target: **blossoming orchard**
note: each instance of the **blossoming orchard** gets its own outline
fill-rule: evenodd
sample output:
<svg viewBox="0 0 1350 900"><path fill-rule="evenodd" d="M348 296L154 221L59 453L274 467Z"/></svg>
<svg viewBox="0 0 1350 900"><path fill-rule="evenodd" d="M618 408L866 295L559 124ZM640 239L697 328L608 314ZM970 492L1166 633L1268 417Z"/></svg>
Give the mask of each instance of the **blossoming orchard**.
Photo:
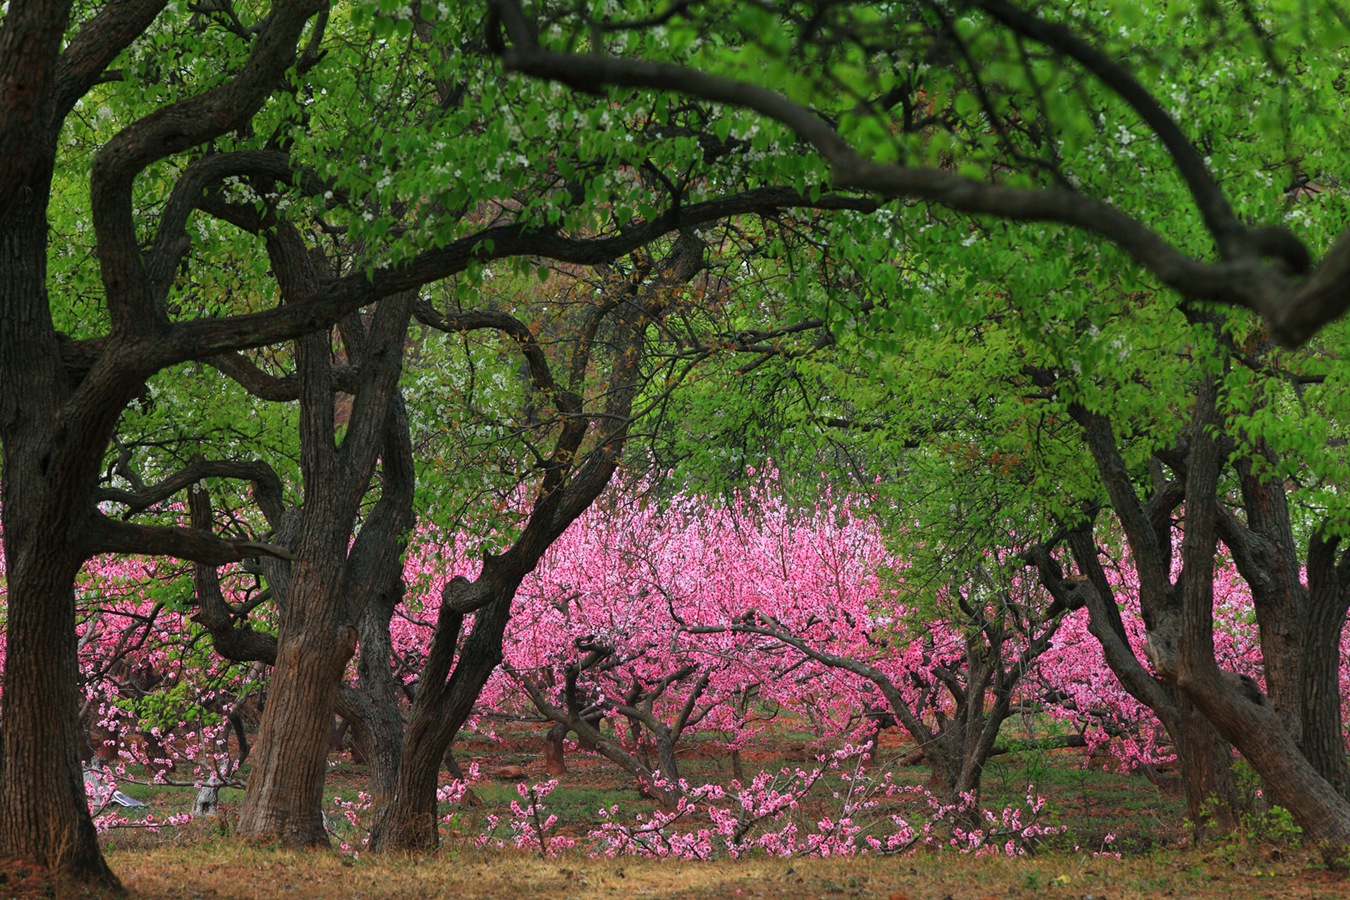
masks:
<svg viewBox="0 0 1350 900"><path fill-rule="evenodd" d="M336 849L349 866L416 853L474 879L448 847L482 860L552 859L628 873L670 856L744 874L762 863L803 897L856 885L909 896L890 857L1026 866L1056 854L1208 853L1271 845L1271 860L1330 874L1350 870L1344 623L1350 611L1350 391L1346 122L1350 18L1328 0L1216 3L1038 0L740 3L729 0L459 0L404 4L370 0L8 0L0 5L0 891L175 896L201 885L144 886L174 866L145 861L174 847ZM349 892L424 895L392 867ZM1083 866L1025 880L1096 896ZM502 864L488 893L519 894L528 872ZM965 889L924 873L938 897Z"/></svg>
<svg viewBox="0 0 1350 900"><path fill-rule="evenodd" d="M996 702L971 710L971 655L997 651L1013 684L1002 717L1025 721L1076 753L1073 765L1157 770L1175 767L1175 749L1157 719L1113 680L1081 608L1048 624L1038 622L1038 587L1025 569L938 588L913 582L907 560L873 513L876 497L824 492L812 506L788 503L772 473L726 500L683 494L649 500L650 486L618 485L563 532L516 593L501 666L488 681L464 730L489 746L507 731L530 734L539 759L510 774L517 796L502 812L487 814L473 843L538 851L712 859L760 851L779 856L891 853L926 848L1019 855L1068 829L1041 821L1044 799L1030 782L1021 801L994 809L981 804L979 777L958 787L944 778L954 747L945 737L970 715L995 716ZM192 618L192 585L182 565L103 556L90 564L79 582L82 727L90 801L98 829L167 829L217 812L221 788L241 787L255 720L268 692L266 667L222 661ZM408 543L402 574L408 590L389 621L390 646L403 692L415 692L433 630L426 616L450 577L474 577L480 564L465 556L466 536L424 527ZM648 813L620 803L594 809L590 827L562 824L548 802L578 755L600 758L627 782L629 792L657 800ZM1215 641L1226 668L1260 679L1261 651L1245 634L1252 601L1230 564L1222 570ZM463 820L467 795L492 779L492 755L445 776L437 794L441 830ZM326 813L344 851L360 853L371 823L370 793L335 798ZM806 753L800 763L768 768L755 764L757 743L786 723L802 733ZM1132 647L1145 640L1126 566L1112 569ZM193 803L161 799L129 809L114 799L114 786L170 787ZM721 779L692 780L679 769L687 750L732 761ZM876 740L884 726L898 727L900 757L933 770L922 782L906 776ZM240 572L225 577L228 603L248 606L252 580ZM337 742L331 763L368 750ZM996 644L984 643L995 627L1008 627ZM944 595L965 591L961 604ZM359 680L355 663L344 678Z"/></svg>

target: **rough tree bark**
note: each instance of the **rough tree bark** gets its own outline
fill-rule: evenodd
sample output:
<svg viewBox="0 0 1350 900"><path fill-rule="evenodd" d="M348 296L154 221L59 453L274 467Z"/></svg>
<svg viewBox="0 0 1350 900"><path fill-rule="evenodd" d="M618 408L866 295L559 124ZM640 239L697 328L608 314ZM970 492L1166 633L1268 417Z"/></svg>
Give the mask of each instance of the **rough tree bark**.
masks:
<svg viewBox="0 0 1350 900"><path fill-rule="evenodd" d="M1350 766L1347 762L1344 725L1342 720L1340 682L1340 640L1350 606L1350 552L1340 549L1341 541L1314 533L1309 542L1307 569L1309 602L1302 643L1305 649L1299 694L1303 727L1301 748L1311 764L1345 798L1350 799Z"/></svg>
<svg viewBox="0 0 1350 900"><path fill-rule="evenodd" d="M17 858L92 881L118 886L100 854L85 794L79 751L74 579L87 554L71 536L78 534L92 479L81 482L78 471L99 463L96 455L53 470L54 435L50 416L67 399L68 390L47 299L44 178L37 178L34 195L0 219L0 306L8 319L0 334L0 432L4 451L3 530L8 598L3 744L4 765L0 770L0 858Z"/></svg>
<svg viewBox="0 0 1350 900"><path fill-rule="evenodd" d="M1258 620L1267 695L1288 732L1317 771L1344 797L1350 798L1350 777L1345 758L1342 717L1337 674L1340 662L1340 639L1350 598L1345 592L1347 567L1336 562L1337 540L1325 540L1319 532L1331 523L1323 522L1313 529L1303 560L1295 541L1287 486L1282 479L1262 476L1258 470L1277 466L1280 460L1266 441L1259 441L1232 461L1241 491L1243 518L1225 506L1217 507L1217 535L1230 550L1240 574L1250 587ZM1223 440L1222 449L1228 452L1231 440ZM1307 585L1302 582L1305 558Z"/></svg>
<svg viewBox="0 0 1350 900"><path fill-rule="evenodd" d="M1255 455L1264 463L1274 462L1272 450L1262 441L1234 459L1232 468L1237 475L1244 517L1240 519L1231 509L1216 507L1217 533L1232 553L1236 566L1251 590L1258 625L1267 697L1296 743L1301 743L1304 724L1301 712L1302 667L1307 649L1303 640L1309 604L1308 590L1302 583L1302 562L1294 535L1286 488L1282 480L1258 475ZM1225 435L1222 450L1230 451L1232 439Z"/></svg>
<svg viewBox="0 0 1350 900"><path fill-rule="evenodd" d="M1215 435L1221 425L1217 412L1218 378L1203 378L1197 396L1189 451L1186 493L1187 525L1182 545L1183 626L1177 652L1176 682L1211 723L1237 748L1291 812L1309 839L1321 846L1329 863L1342 865L1350 840L1350 804L1309 762L1266 697L1248 681L1220 671L1215 661L1213 638L1214 574L1217 539L1217 484L1223 456Z"/></svg>
<svg viewBox="0 0 1350 900"><path fill-rule="evenodd" d="M358 687L342 684L339 690L337 709L357 730L366 758L372 809L383 809L391 803L396 791L402 740L406 726L401 707L403 698L388 662L393 656L390 625L394 611L403 596L401 573L394 573L395 583L375 596L358 625L360 653L357 666Z"/></svg>
<svg viewBox="0 0 1350 900"><path fill-rule="evenodd" d="M288 594L279 630L277 656L237 832L244 837L279 839L288 845L328 844L321 810L329 735L342 673L356 649L359 623L373 595L388 590L398 568L403 535L412 524L412 464L407 425L397 387L413 297L406 292L383 300L367 325L355 314L339 322L344 346L358 373L346 432L337 440L331 337L327 332L308 335L295 342L301 401L300 440L304 499ZM296 230L278 225L268 237L269 255L284 295L305 296L316 289L326 262L305 246ZM383 462L382 494L353 541L360 505L370 488L378 458Z"/></svg>

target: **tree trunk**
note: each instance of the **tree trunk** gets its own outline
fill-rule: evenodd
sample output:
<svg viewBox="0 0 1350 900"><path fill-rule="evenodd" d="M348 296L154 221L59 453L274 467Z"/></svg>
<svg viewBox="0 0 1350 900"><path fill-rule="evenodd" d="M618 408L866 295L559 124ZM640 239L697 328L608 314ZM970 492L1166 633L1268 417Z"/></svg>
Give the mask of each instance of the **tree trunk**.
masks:
<svg viewBox="0 0 1350 900"><path fill-rule="evenodd" d="M1292 528L1288 498L1283 480L1259 475L1252 459L1244 455L1233 463L1239 479L1249 535L1255 551L1248 554L1233 553L1237 562L1251 561L1239 568L1251 591L1259 635L1267 696L1295 744L1302 744L1301 689L1308 593L1301 581L1302 567ZM1264 441L1257 440L1253 453L1278 467L1278 459Z"/></svg>
<svg viewBox="0 0 1350 900"><path fill-rule="evenodd" d="M1131 484L1113 432L1105 418L1078 408L1074 415L1082 425L1099 472L1110 492L1118 520L1125 529L1139 583L1141 613L1149 633L1146 649L1154 670L1148 671L1130 648L1114 591L1101 564L1090 525L1072 531L1067 538L1076 563L1088 581L1068 586L1046 555L1037 562L1044 583L1061 602L1072 602L1069 593L1079 596L1089 612L1089 630L1100 644L1107 664L1128 694L1155 713L1176 746L1191 821L1195 823L1196 837L1235 827L1239 801L1231 770L1231 752L1219 743L1218 732L1198 715L1175 683L1178 647L1182 639L1183 615L1181 597L1171 579L1171 512L1182 497L1175 484L1158 486L1147 504L1142 503ZM1161 681L1154 673L1172 681Z"/></svg>
<svg viewBox="0 0 1350 900"><path fill-rule="evenodd" d="M1308 557L1309 606L1303 638L1303 665L1301 669L1300 711L1303 728L1301 746L1310 763L1343 797L1350 799L1350 768L1347 763L1339 680L1341 659L1340 642L1350 601L1350 555L1342 552L1339 565L1334 564L1339 540L1327 541L1316 535L1310 539Z"/></svg>
<svg viewBox="0 0 1350 900"><path fill-rule="evenodd" d="M344 685L339 688L337 711L350 722L363 749L364 763L368 768L368 782L372 808L383 809L391 802L396 789L404 732L404 722L397 703L389 704L371 703L369 699L353 688Z"/></svg>
<svg viewBox="0 0 1350 900"><path fill-rule="evenodd" d="M1211 377L1202 383L1196 402L1186 492L1187 525L1182 544L1181 596L1183 601L1184 625L1177 661L1177 685L1216 728L1243 754L1312 840L1321 846L1327 861L1342 860L1350 844L1350 805L1314 768L1303 755L1278 712L1257 688L1235 675L1219 671L1214 655L1213 622L1218 474L1222 457L1214 436L1217 379Z"/></svg>
<svg viewBox="0 0 1350 900"><path fill-rule="evenodd" d="M53 554L10 542L8 526L5 537L11 563L8 572L8 640L4 671L5 680L3 746L5 764L0 772L0 858L23 860L76 879L121 888L102 856L88 806L79 755L78 709L75 688L79 674L76 654L73 580L79 565Z"/></svg>
<svg viewBox="0 0 1350 900"><path fill-rule="evenodd" d="M1350 806L1313 767L1299 750L1270 706L1258 703L1226 681L1218 669L1207 672L1185 672L1182 686L1209 720L1217 724L1219 732L1233 744L1287 807L1308 838L1320 845L1331 857L1341 857L1350 846Z"/></svg>
<svg viewBox="0 0 1350 900"><path fill-rule="evenodd" d="M565 759L565 740L569 730L565 723L555 723L550 729L545 739L546 772L551 775L559 775L566 774L567 770Z"/></svg>
<svg viewBox="0 0 1350 900"><path fill-rule="evenodd" d="M659 769L658 773L664 781L673 785L678 785L681 780L678 762L675 751L676 738L669 728L662 728L658 730L653 729L654 738L656 745L659 764Z"/></svg>
<svg viewBox="0 0 1350 900"><path fill-rule="evenodd" d="M1183 693L1177 697L1177 726L1173 737L1179 764L1188 817L1192 823L1193 839L1199 841L1211 834L1231 834L1238 825L1237 811L1243 806L1233 775L1231 747Z"/></svg>
<svg viewBox="0 0 1350 900"><path fill-rule="evenodd" d="M928 791L942 803L951 807L944 818L948 826L968 831L980 827L980 797L982 765L973 768L964 764L963 725L953 722L934 739L922 746L923 758L929 768Z"/></svg>
<svg viewBox="0 0 1350 900"><path fill-rule="evenodd" d="M296 341L296 360L301 382L300 439L304 500L299 538L278 639L277 658L237 831L243 836L275 838L290 846L327 845L322 808L329 735L342 674L357 647L357 626L371 602L399 582L402 533L412 525L412 464L406 417L397 387L412 295L402 294L385 297L367 323L358 314L338 323L347 353L361 365L361 377L342 438L337 440L330 334L309 334ZM307 248L295 229L279 228L268 240L269 253L284 296L315 288L315 267L327 262ZM382 494L356 531L355 524L380 459L383 463Z"/></svg>
<svg viewBox="0 0 1350 900"><path fill-rule="evenodd" d="M400 706L400 691L390 666L392 651L390 624L394 611L403 596L403 586L400 577L395 585L376 594L367 606L358 627L360 652L357 668L359 689L343 685L338 696L338 712L350 722L363 745L369 770L369 781L372 806L377 810L385 808L392 802L396 790L405 726Z"/></svg>
<svg viewBox="0 0 1350 900"><path fill-rule="evenodd" d="M378 812L372 827L370 845L373 851L403 850L424 851L435 849L439 842L436 792L441 761L461 726L467 720L484 685L502 659L502 642L517 581L476 614L473 630L454 659L462 616L447 614L449 609L443 606L425 671L426 677L420 685L407 726L393 802ZM449 674L453 658L453 674Z"/></svg>
<svg viewBox="0 0 1350 900"><path fill-rule="evenodd" d="M53 433L66 382L50 314L46 282L46 178L40 176L26 190L29 195L0 224L0 310L6 321L0 332L0 444L3 450L3 541L7 573L7 653L4 665L4 723L0 775L0 859L19 860L80 880L121 890L101 854L88 806L81 769L74 581L85 556L70 542L78 537L78 516L89 507L89 496L77 492L92 487L105 442L95 437L92 446L74 445L66 433Z"/></svg>
<svg viewBox="0 0 1350 900"><path fill-rule="evenodd" d="M253 755L253 765L236 833L246 837L275 838L288 846L327 845L328 839L322 816L322 794L326 774L329 736L341 674L356 647L356 628L336 621L331 594L335 578L323 576L302 560L294 578L261 727Z"/></svg>
<svg viewBox="0 0 1350 900"><path fill-rule="evenodd" d="M437 793L441 756L436 752L439 742L436 738L434 723L415 717L410 723L405 737L397 776L393 802L382 810L377 809L369 843L374 852L397 850L428 852L435 849L439 842Z"/></svg>

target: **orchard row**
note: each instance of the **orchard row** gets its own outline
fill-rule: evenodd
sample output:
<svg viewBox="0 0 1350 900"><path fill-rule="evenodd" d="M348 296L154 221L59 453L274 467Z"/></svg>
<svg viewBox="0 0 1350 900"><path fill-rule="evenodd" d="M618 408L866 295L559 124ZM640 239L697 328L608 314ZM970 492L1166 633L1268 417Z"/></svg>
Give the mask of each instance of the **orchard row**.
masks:
<svg viewBox="0 0 1350 900"><path fill-rule="evenodd" d="M517 590L504 631L503 655L456 731L490 734L503 716L549 721L549 772L565 773L567 736L631 774L634 787L668 812L647 823L627 822L615 809L593 845L601 852L656 852L698 857L746 850L749 826L779 815L812 787L825 769L848 771L872 748L879 728L897 726L915 743L911 757L930 769L926 822L901 821L880 836L848 825L851 806L813 835L760 827L753 844L776 853L901 849L940 834L968 849L1018 848L1038 832L1018 819L1026 810L982 811L979 778L1008 717L1033 712L1047 725L1046 744L1105 747L1131 769L1173 762L1176 747L1155 716L1120 687L1089 628L1087 610L1053 602L1028 554L1013 554L939 580L913 569L873 498L824 494L812 508L783 501L771 472L760 486L724 502L683 494L661 501L621 483L566 530ZM202 626L201 586L184 567L142 558L100 558L81 579L80 651L86 735L96 820L104 828L126 823L110 786L135 776L200 790L204 812L221 785L240 786L257 716L268 695L268 666L223 659ZM476 548L465 536L420 529L408 543L399 602L369 611L362 623L358 654L344 676L338 706L343 730L371 773L367 803L346 813L381 840L376 815L399 790L398 761L410 751L408 723L420 683L436 683L438 602L456 577L477 578ZM1262 652L1250 636L1251 600L1231 565L1216 577L1216 655L1224 669L1260 684ZM820 765L776 775L743 772L741 755L780 714L811 725ZM733 781L692 786L680 771L680 751L694 742L713 746L733 762ZM1135 655L1146 656L1130 568L1104 560ZM251 609L264 594L257 575L236 567L220 574L220 598L231 610ZM552 849L537 808L547 788L522 792L516 841ZM887 782L870 783L849 801L861 804L903 790ZM454 793L440 787L432 804L438 817ZM473 635L456 631L461 656Z"/></svg>

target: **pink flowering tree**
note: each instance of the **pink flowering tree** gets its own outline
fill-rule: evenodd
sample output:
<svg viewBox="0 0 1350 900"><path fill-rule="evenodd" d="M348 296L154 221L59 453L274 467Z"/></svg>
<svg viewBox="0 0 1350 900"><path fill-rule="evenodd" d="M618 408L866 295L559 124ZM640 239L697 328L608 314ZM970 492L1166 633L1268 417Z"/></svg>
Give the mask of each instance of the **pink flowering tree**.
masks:
<svg viewBox="0 0 1350 900"><path fill-rule="evenodd" d="M127 819L116 801L125 799L114 787L137 781L195 789L243 784L233 777L250 750L242 709L258 691L257 672L211 654L200 627L190 620L192 586L184 567L164 560L99 556L88 563L76 585L80 618L77 630L83 701L79 717L85 741L86 782L98 829L130 825L151 827L175 821L154 812Z"/></svg>
<svg viewBox="0 0 1350 900"><path fill-rule="evenodd" d="M1038 612L1029 604L1019 581L998 585L986 570L945 593L946 615L904 605L903 562L889 551L879 524L859 499L827 496L813 509L797 510L771 493L772 483L719 506L681 495L664 508L634 502L589 511L559 543L521 591L522 609L514 621L505 669L546 717L574 733L637 776L646 789L660 774L667 807L680 798L675 743L695 726L719 729L736 745L750 734L738 699L752 695L803 712L811 709L837 736L860 726L881 695L888 713L914 738L932 771L932 787L950 801L965 796L967 809L977 807L980 774L1028 673L1049 644L1069 607ZM597 715L626 725L610 738L595 725Z"/></svg>
<svg viewBox="0 0 1350 900"><path fill-rule="evenodd" d="M1003 723L1013 711L1025 675L1032 670L1039 655L1046 650L1066 610L1058 610L1044 620L1002 595L979 601L957 592L954 602L966 619L909 629L901 646L889 651L875 633L841 635L839 629L821 628L819 619L792 626L764 613L730 625L709 627L766 637L792 648L819 665L845 672L874 685L886 702L888 710L915 741L930 770L930 790L973 814L978 808L981 776Z"/></svg>
<svg viewBox="0 0 1350 900"><path fill-rule="evenodd" d="M747 717L746 697L782 702L800 687L806 674L785 672L781 656L761 654L755 642L732 635L699 638L690 632L688 622L739 614L736 579L722 573L750 560L734 542L726 511L681 495L664 508L636 499L644 491L618 490L603 507L592 507L556 544L519 591L520 609L513 620L504 669L543 715L555 723L554 741L567 731L632 774L644 790L670 808L681 796L677 743L694 730L717 735L728 750L739 748L755 729ZM613 734L600 729L601 718L615 723Z"/></svg>

